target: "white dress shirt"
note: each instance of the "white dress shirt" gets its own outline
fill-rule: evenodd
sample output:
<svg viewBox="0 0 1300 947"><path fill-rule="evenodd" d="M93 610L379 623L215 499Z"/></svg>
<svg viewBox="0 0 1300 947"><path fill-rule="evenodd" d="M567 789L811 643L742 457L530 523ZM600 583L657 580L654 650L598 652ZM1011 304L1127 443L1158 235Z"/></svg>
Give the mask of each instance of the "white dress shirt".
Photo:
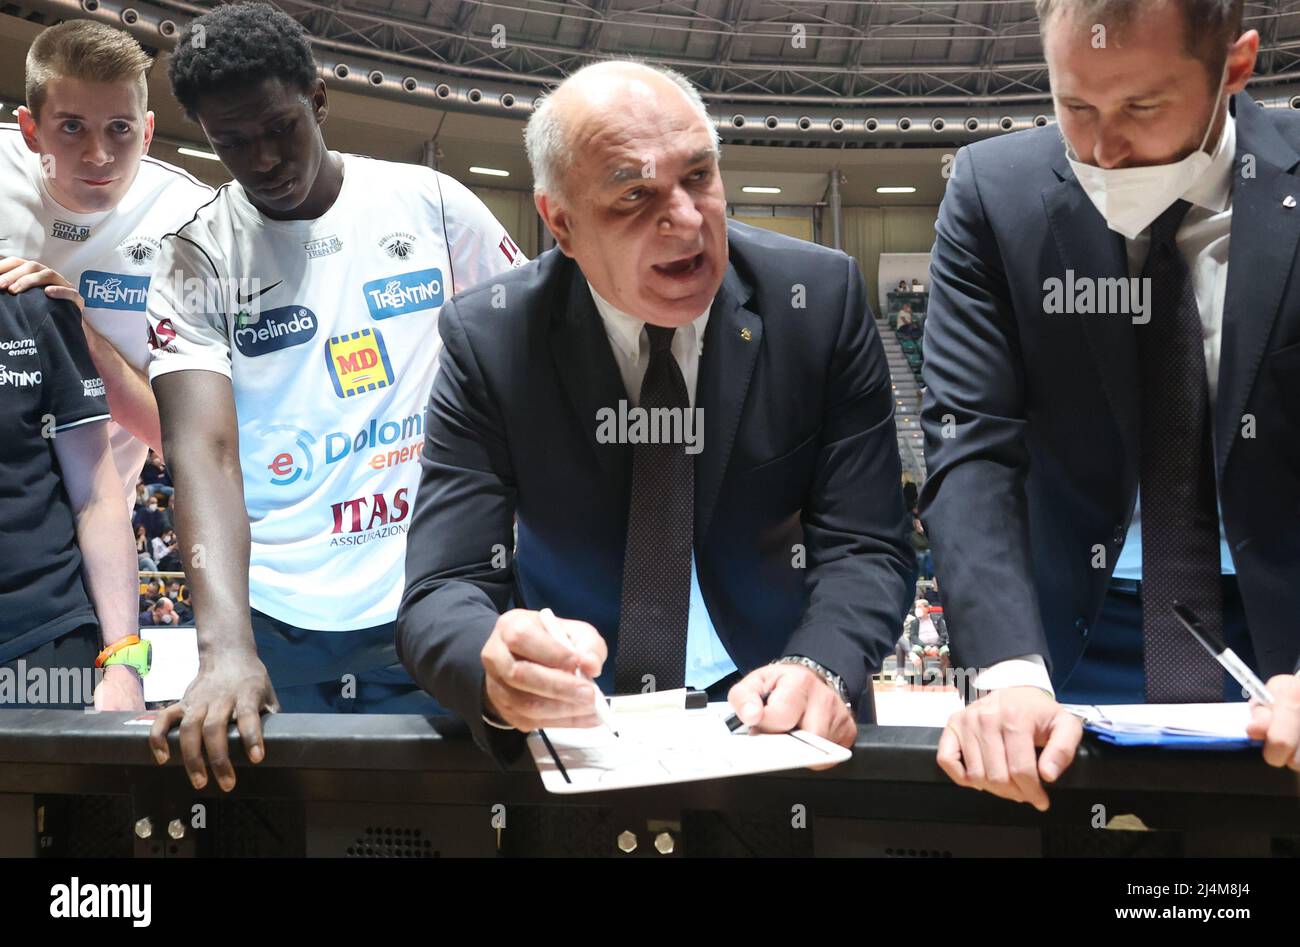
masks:
<svg viewBox="0 0 1300 947"><path fill-rule="evenodd" d="M628 395L629 406L637 406L643 380L649 364L650 349L645 321L621 312L597 293L588 282L591 294L601 318ZM699 366L709 314L708 309L689 324L678 328L672 341L671 350L683 375L691 408L694 408Z"/></svg>
<svg viewBox="0 0 1300 947"><path fill-rule="evenodd" d="M1175 240L1191 274L1202 323L1212 425L1217 394L1232 218L1232 179L1236 150L1235 118L1229 112L1209 169L1182 197L1192 204L1178 230ZM993 690L1011 686L1036 686L1055 696L1043 657L1037 653L999 662L982 671L973 684L977 690ZM1130 276L1140 276L1149 250L1149 228L1133 239L1125 239ZM1125 545L1132 545L1135 531L1140 542L1139 514L1136 510Z"/></svg>
<svg viewBox="0 0 1300 947"><path fill-rule="evenodd" d="M704 603L693 558L692 562L690 604L687 633L685 684L689 687L702 690L736 670L736 666L718 637ZM644 321L620 311L598 294L588 281L589 289L600 316L627 394L629 407L637 406L644 377L649 365L650 347ZM689 324L677 328L670 349L683 375L691 409L695 406L699 367L709 313L708 309ZM484 721L499 729L512 729L484 714Z"/></svg>
<svg viewBox="0 0 1300 947"><path fill-rule="evenodd" d="M736 670L736 666L718 637L707 611L699 585L697 569L692 557L690 603L687 632L685 684L689 687L702 690ZM588 283L594 301L601 318L631 406L637 406L644 377L649 365L650 347L644 321L622 312L600 296ZM695 407L698 375L709 311L703 313L690 323L677 328L672 341L671 351L683 375L691 409Z"/></svg>

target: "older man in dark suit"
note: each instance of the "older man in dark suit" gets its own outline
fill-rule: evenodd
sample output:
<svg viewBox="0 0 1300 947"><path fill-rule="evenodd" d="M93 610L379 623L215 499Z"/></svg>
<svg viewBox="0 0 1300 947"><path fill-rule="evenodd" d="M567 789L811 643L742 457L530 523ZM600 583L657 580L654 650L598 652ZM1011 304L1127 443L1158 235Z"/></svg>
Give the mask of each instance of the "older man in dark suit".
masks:
<svg viewBox="0 0 1300 947"><path fill-rule="evenodd" d="M730 699L745 722L764 730L807 729L849 746L871 673L891 649L913 586L914 566L899 494L900 472L888 371L857 266L844 254L726 220L715 130L697 94L683 77L636 63L607 61L577 72L537 109L526 130L539 210L559 245L529 265L451 301L439 317L445 348L429 406L423 474L409 537L407 587L399 617L399 654L418 682L468 721L480 744L501 755L520 745L520 730L594 724L593 689L573 673L578 667L609 692L693 686ZM538 617L544 607L559 615L559 642Z"/></svg>

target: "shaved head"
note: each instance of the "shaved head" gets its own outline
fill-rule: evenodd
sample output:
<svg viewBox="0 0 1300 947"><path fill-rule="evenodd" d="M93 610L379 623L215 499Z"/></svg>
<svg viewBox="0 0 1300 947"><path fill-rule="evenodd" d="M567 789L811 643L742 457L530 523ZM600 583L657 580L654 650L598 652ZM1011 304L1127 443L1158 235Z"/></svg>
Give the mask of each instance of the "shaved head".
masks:
<svg viewBox="0 0 1300 947"><path fill-rule="evenodd" d="M685 325L707 311L724 275L727 262L725 194L718 167L718 133L697 91L680 75L635 61L609 61L588 66L573 75L537 107L524 134L534 175L534 202L562 252L574 259L596 292L622 312L664 327Z"/></svg>
<svg viewBox="0 0 1300 947"><path fill-rule="evenodd" d="M720 144L716 129L698 92L680 73L634 60L622 59L597 62L579 69L537 105L525 129L525 143L534 179L534 190L563 195L574 152L572 146L575 128L583 123L604 120L630 108L655 110L666 101L680 100L711 132L711 146L716 160L720 155Z"/></svg>

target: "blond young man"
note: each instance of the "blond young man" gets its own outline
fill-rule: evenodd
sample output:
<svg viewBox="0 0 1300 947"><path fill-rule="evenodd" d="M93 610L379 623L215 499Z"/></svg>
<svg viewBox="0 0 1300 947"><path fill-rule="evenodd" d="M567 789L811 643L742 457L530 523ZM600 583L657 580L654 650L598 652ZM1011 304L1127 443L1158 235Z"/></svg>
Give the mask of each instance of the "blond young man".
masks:
<svg viewBox="0 0 1300 947"><path fill-rule="evenodd" d="M18 125L0 125L0 413L7 446L0 477L24 489L0 491L0 514L23 557L0 557L0 607L11 617L0 635L0 706L21 702L68 706L68 694L5 695L3 672L89 670L102 649L111 650L94 702L102 710L144 709L140 664L125 663L136 626L136 573L128 511L148 445L160 446L157 408L143 371L149 357L145 302L160 238L210 196L211 190L182 171L145 156L153 136L153 115L147 109L146 75L153 62L127 33L91 21L72 21L44 30L31 45L26 62L26 106L18 110Z"/></svg>
<svg viewBox="0 0 1300 947"><path fill-rule="evenodd" d="M147 107L147 76L153 61L128 33L91 20L72 20L42 31L32 43L26 61L26 106L18 108L18 123L0 126L0 289L14 294L43 285L48 296L76 302L83 310L83 328L96 370L104 381L111 415L107 434L125 498L131 498L149 447L161 450L157 407L145 373L149 358L146 301L162 236L175 229L211 198L212 190L182 170L147 156L154 132L154 117Z"/></svg>

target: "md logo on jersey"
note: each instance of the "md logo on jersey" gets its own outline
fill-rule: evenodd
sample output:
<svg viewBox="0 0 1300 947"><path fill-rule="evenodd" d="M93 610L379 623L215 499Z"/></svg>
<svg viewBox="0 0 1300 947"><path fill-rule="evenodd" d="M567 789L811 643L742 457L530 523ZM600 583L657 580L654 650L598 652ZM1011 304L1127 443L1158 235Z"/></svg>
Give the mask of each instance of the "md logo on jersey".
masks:
<svg viewBox="0 0 1300 947"><path fill-rule="evenodd" d="M433 268L371 281L363 285L363 291L372 319L381 320L418 311L440 307L444 300L444 293L442 275L439 269Z"/></svg>
<svg viewBox="0 0 1300 947"><path fill-rule="evenodd" d="M341 398L347 398L365 392L387 387L393 383L394 375L383 337L377 329L366 329L330 338L325 345L325 360L336 394Z"/></svg>
<svg viewBox="0 0 1300 947"><path fill-rule="evenodd" d="M271 474L270 483L276 486L289 486L300 479L305 483L310 481L314 469L313 450L316 440L313 435L303 429L288 425L277 425L268 429L267 434L285 432L293 437L293 446L288 450L277 453L267 467Z"/></svg>
<svg viewBox="0 0 1300 947"><path fill-rule="evenodd" d="M82 273L79 291L88 307L141 312L145 311L150 281L148 276L120 274L91 270Z"/></svg>
<svg viewBox="0 0 1300 947"><path fill-rule="evenodd" d="M317 318L312 311L302 306L294 305L263 311L255 321L247 324L241 319L233 334L236 347L246 357L256 357L308 342L315 336L317 329Z"/></svg>

